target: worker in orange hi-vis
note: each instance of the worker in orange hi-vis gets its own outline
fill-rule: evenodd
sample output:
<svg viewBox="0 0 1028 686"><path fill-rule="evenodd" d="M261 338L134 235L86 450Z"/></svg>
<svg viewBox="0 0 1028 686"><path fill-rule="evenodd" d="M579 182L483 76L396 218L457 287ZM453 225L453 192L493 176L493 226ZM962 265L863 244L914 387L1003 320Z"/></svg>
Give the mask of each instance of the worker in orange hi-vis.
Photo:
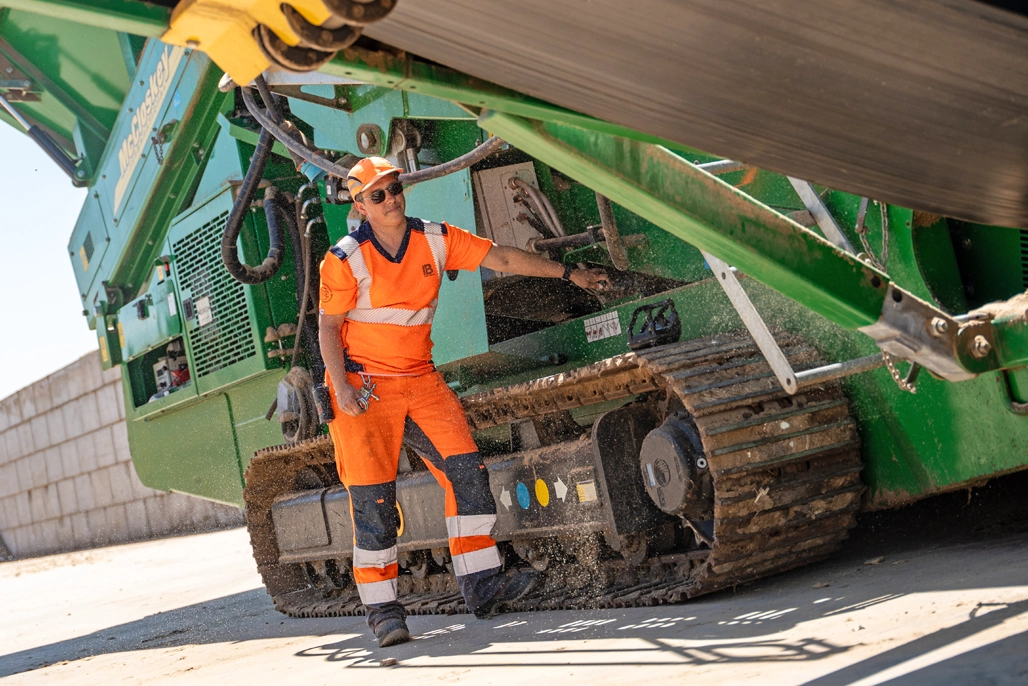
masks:
<svg viewBox="0 0 1028 686"><path fill-rule="evenodd" d="M500 246L454 226L407 217L399 169L381 157L364 158L349 171L347 183L356 208L367 220L331 248L320 266L320 344L333 399L334 419L329 423L339 476L349 492L355 534L353 567L354 579L367 612L367 621L382 647L409 640L404 608L397 600L397 528L400 520L395 505L398 462L403 442L419 454L445 491L445 513L454 572L467 605L478 617L488 617L530 592L542 580L538 572L524 571L512 577L501 573L501 557L490 532L496 520L496 507L485 468L469 429L461 403L433 366L430 333L443 273L449 270L474 270L481 266L500 272L569 280L581 287L602 290L610 285L603 270L574 269L518 249Z"/></svg>

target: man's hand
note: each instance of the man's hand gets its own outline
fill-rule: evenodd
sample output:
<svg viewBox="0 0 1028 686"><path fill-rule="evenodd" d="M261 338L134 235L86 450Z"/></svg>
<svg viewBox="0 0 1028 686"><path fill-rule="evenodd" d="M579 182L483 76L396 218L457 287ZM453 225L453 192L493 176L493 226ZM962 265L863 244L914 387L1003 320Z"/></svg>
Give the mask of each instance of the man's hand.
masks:
<svg viewBox="0 0 1028 686"><path fill-rule="evenodd" d="M480 265L494 271L530 276L560 278L564 271L564 265L541 256L511 247L494 245L483 259ZM570 280L581 288L601 291L610 288L610 281L603 269L578 269L571 272Z"/></svg>
<svg viewBox="0 0 1028 686"><path fill-rule="evenodd" d="M602 291L610 288L610 280L604 270L598 269L577 269L571 272L570 277L571 282L580 287L586 289Z"/></svg>
<svg viewBox="0 0 1028 686"><path fill-rule="evenodd" d="M339 383L336 392L336 400L340 410L350 416L357 417L361 415L363 411L357 401L359 396L356 389L347 382L344 377L343 381Z"/></svg>

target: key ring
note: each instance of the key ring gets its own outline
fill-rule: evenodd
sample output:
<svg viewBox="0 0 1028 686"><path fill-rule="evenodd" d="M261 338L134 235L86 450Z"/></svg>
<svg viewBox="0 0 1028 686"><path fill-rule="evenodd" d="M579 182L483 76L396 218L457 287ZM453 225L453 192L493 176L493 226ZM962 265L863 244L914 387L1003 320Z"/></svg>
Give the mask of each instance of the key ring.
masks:
<svg viewBox="0 0 1028 686"><path fill-rule="evenodd" d="M362 386L358 391L357 403L363 412L367 411L371 400L381 400L374 392L378 384L373 383L370 375L360 372L359 375L362 381Z"/></svg>

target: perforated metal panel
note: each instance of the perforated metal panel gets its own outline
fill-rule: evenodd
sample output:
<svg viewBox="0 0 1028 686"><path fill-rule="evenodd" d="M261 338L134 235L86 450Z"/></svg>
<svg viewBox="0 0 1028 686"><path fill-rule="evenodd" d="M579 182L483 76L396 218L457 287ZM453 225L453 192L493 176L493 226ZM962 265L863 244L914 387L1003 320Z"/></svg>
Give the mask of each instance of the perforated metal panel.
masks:
<svg viewBox="0 0 1028 686"><path fill-rule="evenodd" d="M189 291L200 324L188 332L193 354L196 377L200 378L256 355L244 287L230 276L221 261L220 249L222 232L228 215L227 210L173 243L177 271L183 290Z"/></svg>

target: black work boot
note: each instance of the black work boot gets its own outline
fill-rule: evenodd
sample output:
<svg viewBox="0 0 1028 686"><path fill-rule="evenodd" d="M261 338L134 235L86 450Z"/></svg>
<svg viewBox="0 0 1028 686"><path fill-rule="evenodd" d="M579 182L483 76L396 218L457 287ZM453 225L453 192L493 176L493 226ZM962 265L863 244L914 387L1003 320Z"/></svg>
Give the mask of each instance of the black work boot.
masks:
<svg viewBox="0 0 1028 686"><path fill-rule="evenodd" d="M522 570L517 574L504 580L497 590L490 598L474 609L475 616L479 619L486 619L505 611L509 605L524 597L540 585L544 578L542 573L534 570Z"/></svg>
<svg viewBox="0 0 1028 686"><path fill-rule="evenodd" d="M382 621L375 627L374 631L380 647L387 647L399 644L404 643L410 640L410 634L404 619L400 618L390 618Z"/></svg>

